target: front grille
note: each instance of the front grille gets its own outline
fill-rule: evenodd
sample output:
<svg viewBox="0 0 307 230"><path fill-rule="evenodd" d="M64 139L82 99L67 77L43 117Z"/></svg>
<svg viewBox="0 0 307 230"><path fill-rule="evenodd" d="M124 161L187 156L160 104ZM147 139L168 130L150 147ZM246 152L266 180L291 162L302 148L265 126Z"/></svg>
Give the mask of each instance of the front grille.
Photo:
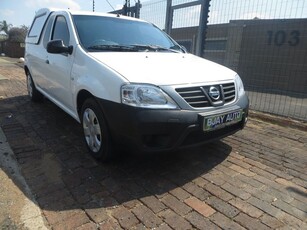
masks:
<svg viewBox="0 0 307 230"><path fill-rule="evenodd" d="M187 88L179 88L175 90L180 94L180 95L187 103L193 107L205 107L210 106L210 103L207 97L204 93L202 89L199 87L191 87Z"/></svg>
<svg viewBox="0 0 307 230"><path fill-rule="evenodd" d="M207 107L219 105L223 105L223 104L232 102L235 98L235 85L232 81L232 83L227 83L219 85L209 85L193 87L179 88L175 89L178 94L191 106L197 108ZM219 99L215 100L215 99L209 96L210 87L215 87L220 92L220 96Z"/></svg>
<svg viewBox="0 0 307 230"><path fill-rule="evenodd" d="M228 103L234 100L235 98L235 84L233 83L226 83L228 84L223 84L222 86L224 97L225 104L226 103Z"/></svg>

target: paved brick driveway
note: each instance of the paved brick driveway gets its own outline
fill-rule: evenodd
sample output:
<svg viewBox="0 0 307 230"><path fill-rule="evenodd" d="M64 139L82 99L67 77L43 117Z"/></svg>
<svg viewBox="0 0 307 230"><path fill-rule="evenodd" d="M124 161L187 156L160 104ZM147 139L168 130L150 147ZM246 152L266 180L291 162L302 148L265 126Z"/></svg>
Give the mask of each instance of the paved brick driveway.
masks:
<svg viewBox="0 0 307 230"><path fill-rule="evenodd" d="M307 139L306 132L270 124L251 119L245 130L223 140L190 150L185 150L171 154L144 156L137 156L130 153L124 153L112 163L104 164L95 161L87 153L80 126L71 118L46 99L42 104L31 103L26 95L26 86L23 70L15 65L0 65L0 74L8 79L0 81L0 123L16 156L22 172L40 207L50 228L57 229L188 229L268 229L272 228L287 229L307 229Z"/></svg>

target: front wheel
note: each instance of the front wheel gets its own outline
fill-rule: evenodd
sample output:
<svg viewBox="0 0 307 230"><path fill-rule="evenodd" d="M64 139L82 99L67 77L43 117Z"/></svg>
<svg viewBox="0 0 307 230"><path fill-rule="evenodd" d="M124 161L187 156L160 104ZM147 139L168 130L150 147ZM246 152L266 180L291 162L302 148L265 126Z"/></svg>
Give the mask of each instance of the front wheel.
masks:
<svg viewBox="0 0 307 230"><path fill-rule="evenodd" d="M30 74L31 73L27 73L27 88L28 94L32 101L37 102L41 102L43 100L43 96L36 88L32 78Z"/></svg>
<svg viewBox="0 0 307 230"><path fill-rule="evenodd" d="M83 129L85 141L88 148L90 152L93 157L100 160L105 161L109 160L111 156L111 150L112 146L111 139L105 118L102 111L100 107L97 103L93 98L88 98L84 103L81 110L81 121Z"/></svg>

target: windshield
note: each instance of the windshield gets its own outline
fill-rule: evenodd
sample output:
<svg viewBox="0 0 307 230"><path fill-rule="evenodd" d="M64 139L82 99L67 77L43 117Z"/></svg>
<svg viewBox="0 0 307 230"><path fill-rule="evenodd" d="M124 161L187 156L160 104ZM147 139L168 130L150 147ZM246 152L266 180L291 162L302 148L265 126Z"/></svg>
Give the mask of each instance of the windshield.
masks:
<svg viewBox="0 0 307 230"><path fill-rule="evenodd" d="M73 16L79 38L82 45L85 49L92 52L99 51L134 51L166 51L175 52L182 51L181 47L173 41L163 32L152 24L145 22L128 20L118 17L116 18L100 16L76 15Z"/></svg>

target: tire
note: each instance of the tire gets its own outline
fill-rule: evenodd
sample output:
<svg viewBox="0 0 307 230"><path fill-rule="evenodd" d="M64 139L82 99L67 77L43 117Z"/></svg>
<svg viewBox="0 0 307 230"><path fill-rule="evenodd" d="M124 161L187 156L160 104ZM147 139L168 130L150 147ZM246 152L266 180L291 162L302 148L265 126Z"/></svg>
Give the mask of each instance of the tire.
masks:
<svg viewBox="0 0 307 230"><path fill-rule="evenodd" d="M43 100L43 96L36 88L32 78L29 72L27 74L27 88L28 94L32 101L35 102L41 102Z"/></svg>
<svg viewBox="0 0 307 230"><path fill-rule="evenodd" d="M112 145L110 133L104 116L102 111L100 107L97 103L93 98L89 98L83 103L80 116L83 129L84 136L85 142L90 153L94 158L105 162L111 159L112 155Z"/></svg>

